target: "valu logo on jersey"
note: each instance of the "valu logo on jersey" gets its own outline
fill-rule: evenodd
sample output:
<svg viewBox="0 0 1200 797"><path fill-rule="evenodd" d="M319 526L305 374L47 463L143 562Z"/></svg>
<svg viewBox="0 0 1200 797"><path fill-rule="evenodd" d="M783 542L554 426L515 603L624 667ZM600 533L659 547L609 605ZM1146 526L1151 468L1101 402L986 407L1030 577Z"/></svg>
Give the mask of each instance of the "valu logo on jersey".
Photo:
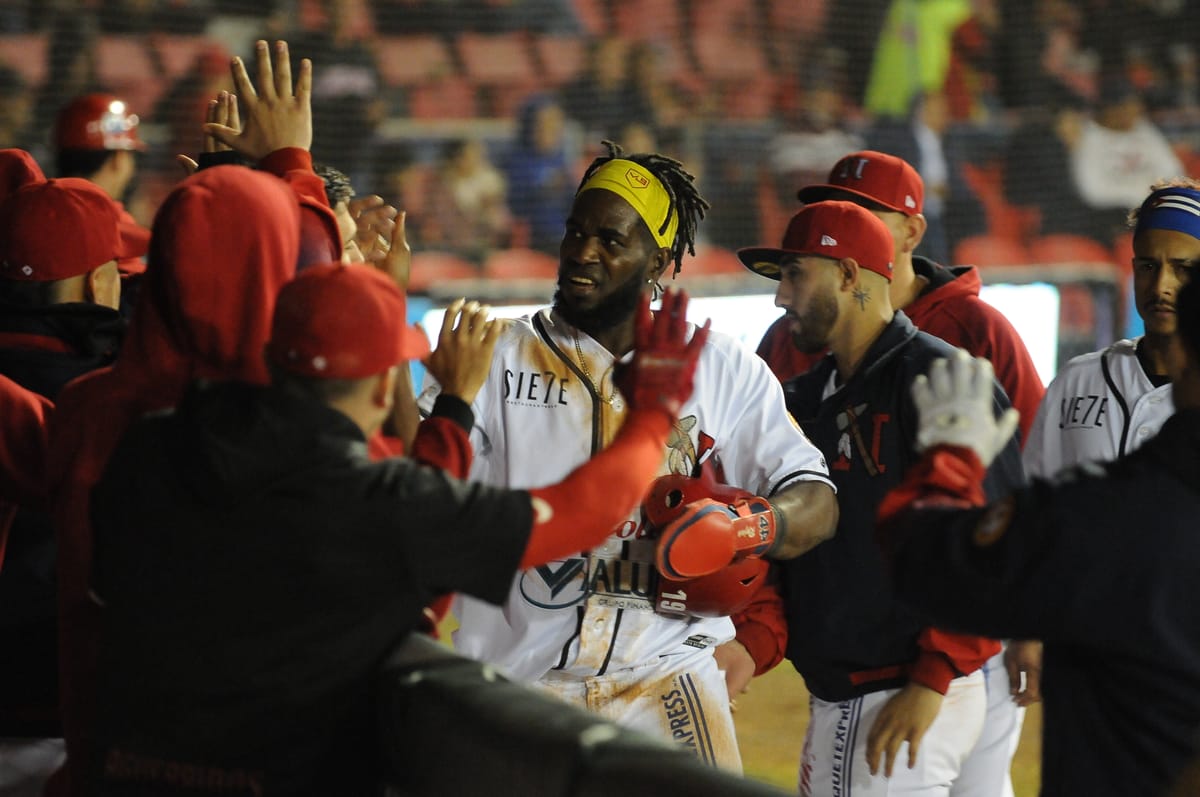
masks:
<svg viewBox="0 0 1200 797"><path fill-rule="evenodd" d="M574 606L590 595L594 597L594 604L618 608L637 608L652 609L658 581L658 574L651 562L617 558L590 557L590 559L574 558L544 565L522 573L519 583L520 594L529 604L543 609L556 610Z"/></svg>

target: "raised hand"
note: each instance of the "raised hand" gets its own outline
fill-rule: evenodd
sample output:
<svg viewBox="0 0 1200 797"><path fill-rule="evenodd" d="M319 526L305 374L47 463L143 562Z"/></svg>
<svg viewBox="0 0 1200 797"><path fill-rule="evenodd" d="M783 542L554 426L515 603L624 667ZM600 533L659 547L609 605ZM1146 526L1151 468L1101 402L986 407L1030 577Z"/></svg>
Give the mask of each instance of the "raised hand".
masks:
<svg viewBox="0 0 1200 797"><path fill-rule="evenodd" d="M302 59L294 90L288 46L283 40L275 43L273 57L266 41L259 40L256 45L257 87L252 83L241 59L234 57L231 70L236 91L245 110L244 126L240 131L230 123L207 122L203 129L218 142L231 148L247 158L258 161L275 150L292 147L308 150L312 142L312 117L311 108L312 64L308 59Z"/></svg>
<svg viewBox="0 0 1200 797"><path fill-rule="evenodd" d="M920 375L914 381L911 391L918 414L917 448L922 451L938 444L971 448L986 468L1014 435L1019 415L1015 409L1007 409L998 420L995 416L993 400L993 371L991 363L985 359L972 357L959 349L952 358L936 360L931 366L928 376Z"/></svg>
<svg viewBox="0 0 1200 797"><path fill-rule="evenodd" d="M394 206L388 205L379 195L368 195L350 200L348 208L356 223L355 241L366 262L375 264L382 263L389 254L398 212ZM408 283L406 276L402 288Z"/></svg>
<svg viewBox="0 0 1200 797"><path fill-rule="evenodd" d="M457 396L470 405L488 376L495 346L507 322L503 319L488 319L491 307L459 298L446 309L437 346L423 363L440 385L443 393Z"/></svg>
<svg viewBox="0 0 1200 797"><path fill-rule="evenodd" d="M615 382L632 409L660 408L676 418L683 403L691 396L695 369L702 349L707 340L710 322L697 330L688 342L686 316L688 297L685 291L668 289L663 296L661 309L655 314L650 314L648 297L642 296L635 320L635 351L631 362L618 368Z"/></svg>
<svg viewBox="0 0 1200 797"><path fill-rule="evenodd" d="M241 127L237 98L234 94L222 90L218 96L209 102L206 111L206 123L214 124L240 131ZM229 146L222 143L206 130L203 139L202 152L208 154L232 150ZM186 155L180 154L175 158L189 176L199 169L197 161Z"/></svg>

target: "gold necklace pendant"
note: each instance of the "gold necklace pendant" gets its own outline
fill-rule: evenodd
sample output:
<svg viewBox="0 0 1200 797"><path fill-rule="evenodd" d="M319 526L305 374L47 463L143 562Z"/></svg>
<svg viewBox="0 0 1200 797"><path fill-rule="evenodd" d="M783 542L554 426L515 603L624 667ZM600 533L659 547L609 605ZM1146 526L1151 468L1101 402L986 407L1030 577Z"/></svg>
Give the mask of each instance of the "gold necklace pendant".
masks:
<svg viewBox="0 0 1200 797"><path fill-rule="evenodd" d="M573 330L573 339L578 361L582 372L596 395L602 402L611 406L615 403L617 392L615 384L610 395L606 398L603 394L601 389L601 385L594 380L582 351L578 336L578 332Z"/></svg>

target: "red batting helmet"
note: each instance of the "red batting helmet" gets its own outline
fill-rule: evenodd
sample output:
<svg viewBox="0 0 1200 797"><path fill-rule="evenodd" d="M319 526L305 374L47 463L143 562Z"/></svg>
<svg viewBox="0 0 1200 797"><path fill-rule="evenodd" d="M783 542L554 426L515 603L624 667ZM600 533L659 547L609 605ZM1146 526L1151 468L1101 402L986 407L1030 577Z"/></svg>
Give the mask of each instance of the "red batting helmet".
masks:
<svg viewBox="0 0 1200 797"><path fill-rule="evenodd" d="M709 575L684 581L677 581L660 576L655 608L658 613L671 616L688 617L722 617L730 615L746 607L767 578L769 562L759 558L745 558Z"/></svg>
<svg viewBox="0 0 1200 797"><path fill-rule="evenodd" d="M146 150L146 145L138 136L139 116L131 113L123 100L111 94L94 93L77 97L62 110L58 117L55 133L56 148L60 150Z"/></svg>

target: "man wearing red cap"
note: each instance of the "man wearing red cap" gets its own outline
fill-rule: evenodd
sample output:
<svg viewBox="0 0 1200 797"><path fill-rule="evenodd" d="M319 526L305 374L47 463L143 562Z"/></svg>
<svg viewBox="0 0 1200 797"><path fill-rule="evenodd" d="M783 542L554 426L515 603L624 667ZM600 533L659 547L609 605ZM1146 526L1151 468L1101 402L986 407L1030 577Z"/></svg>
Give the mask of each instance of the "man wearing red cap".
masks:
<svg viewBox="0 0 1200 797"><path fill-rule="evenodd" d="M781 248L746 248L737 253L749 270L779 281L775 303L784 309L793 345L811 355L830 352L814 369L785 383L788 409L830 462L830 475L843 499L836 536L806 555L780 564L781 588L788 629L787 654L812 693L812 713L800 769L801 794L826 794L840 788L857 795L912 794L945 795L979 735L987 704L981 667L999 648L998 642L931 629L896 603L887 586L884 561L874 542L875 511L886 492L900 480L905 466L917 458L915 414L907 386L937 358L949 356L955 348L918 330L904 314L893 309L888 289L894 273L894 247L889 228L871 212L849 201L823 201L807 206L792 218ZM1023 481L1019 451L1014 437L989 472L985 487L994 495L1003 494ZM994 400L1004 408L1009 403L997 385ZM906 747L908 767L894 766Z"/></svg>
<svg viewBox="0 0 1200 797"><path fill-rule="evenodd" d="M145 152L146 146L138 134L139 116L131 112L124 100L110 94L94 93L77 97L59 112L54 135L58 177L79 177L95 183L111 198L120 216L121 235L128 255L122 258L120 265L122 274L140 274L145 270L141 259L148 249L150 231L138 224L122 203L136 173L137 165L136 153Z"/></svg>
<svg viewBox="0 0 1200 797"><path fill-rule="evenodd" d="M100 187L76 177L32 182L0 201L0 373L24 388L49 399L55 399L62 387L76 377L111 364L118 353L125 325L117 310L121 287L116 262L125 252L116 208ZM47 739L62 736L58 716L55 539L48 515L30 503L14 514L0 568L0 631L6 639L23 640L0 659L0 738ZM21 469L42 484L36 452L27 451ZM43 778L57 765L62 745L59 741L57 754L42 768ZM26 743L26 749L50 749L46 742Z"/></svg>
<svg viewBox="0 0 1200 797"><path fill-rule="evenodd" d="M266 352L271 386L233 382L191 389L175 411L140 421L129 429L92 494L97 544L92 589L105 608L96 733L95 794L170 794L200 787L219 793L368 795L378 793L382 773L376 754L372 678L387 651L420 623L423 608L436 593L459 590L500 602L517 567L531 567L600 541L640 499L643 486L658 466L671 425L689 392L704 333L687 341L686 296L668 295L653 321L645 302L640 309L636 353L623 384L630 398L631 415L612 446L556 484L526 491L464 483L405 458L370 462L365 441L388 416L396 373L406 360L429 353L424 334L406 325L406 298L389 278L364 266L329 264L308 269L280 291ZM503 322L474 322L465 315L445 321L441 338L477 338L489 355ZM455 403L470 426L469 395L438 399Z"/></svg>
<svg viewBox="0 0 1200 797"><path fill-rule="evenodd" d="M1003 314L979 298L981 282L978 270L972 266L946 267L914 253L925 235L924 184L916 170L902 158L868 149L846 155L831 170L826 184L803 187L797 197L806 203L836 198L856 203L872 212L886 224L894 241L893 279L889 289L892 306L903 311L918 328L993 363L996 377L1020 414L1021 441L1027 439L1044 392L1040 377L1021 338ZM1023 711L1019 708L1039 700L1040 646L1032 642L1009 643L1005 656L996 658L985 667L989 685L989 716L984 736L954 791L955 797L1012 797L1008 769L1019 738ZM806 371L818 362L821 354L806 353L793 345L788 329L790 322L786 315L769 328L757 350L782 380Z"/></svg>

